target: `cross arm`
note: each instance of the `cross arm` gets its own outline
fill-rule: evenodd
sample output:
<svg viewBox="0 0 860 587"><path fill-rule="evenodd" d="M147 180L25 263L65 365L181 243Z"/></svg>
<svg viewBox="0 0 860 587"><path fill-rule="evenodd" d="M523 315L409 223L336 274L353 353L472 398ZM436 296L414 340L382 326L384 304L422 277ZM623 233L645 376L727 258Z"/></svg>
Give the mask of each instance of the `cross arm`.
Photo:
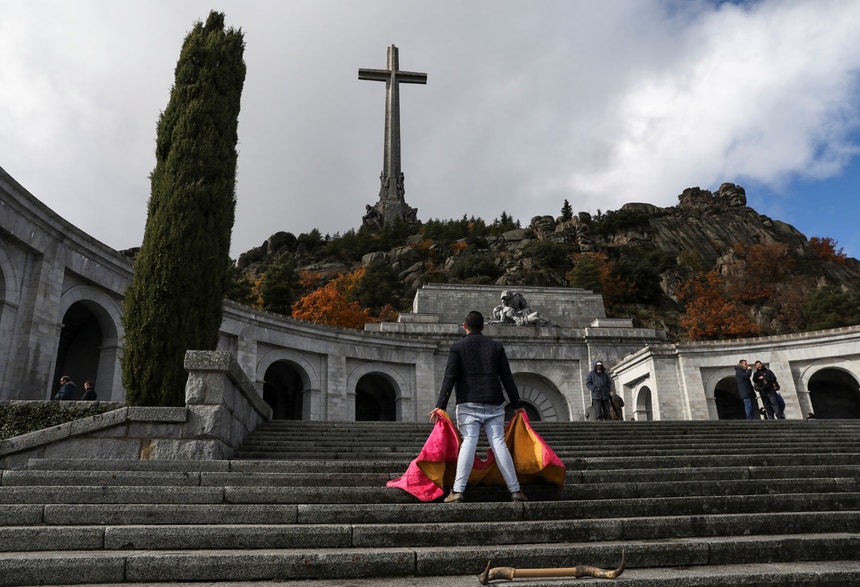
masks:
<svg viewBox="0 0 860 587"><path fill-rule="evenodd" d="M385 81L389 81L392 76L391 70L367 69L363 68L358 70L358 79L362 80ZM396 81L400 83L427 84L427 74L423 73L404 71L394 71Z"/></svg>

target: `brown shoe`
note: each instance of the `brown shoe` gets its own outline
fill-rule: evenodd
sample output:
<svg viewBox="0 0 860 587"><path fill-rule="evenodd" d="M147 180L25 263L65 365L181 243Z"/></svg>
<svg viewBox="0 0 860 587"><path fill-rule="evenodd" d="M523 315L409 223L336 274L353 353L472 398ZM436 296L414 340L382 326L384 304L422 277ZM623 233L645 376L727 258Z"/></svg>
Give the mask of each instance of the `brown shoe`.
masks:
<svg viewBox="0 0 860 587"><path fill-rule="evenodd" d="M448 496L444 499L444 503L458 503L463 502L463 493L455 492L452 490Z"/></svg>
<svg viewBox="0 0 860 587"><path fill-rule="evenodd" d="M516 491L511 493L511 500L514 502L524 502L528 501L528 499L524 494L522 491Z"/></svg>

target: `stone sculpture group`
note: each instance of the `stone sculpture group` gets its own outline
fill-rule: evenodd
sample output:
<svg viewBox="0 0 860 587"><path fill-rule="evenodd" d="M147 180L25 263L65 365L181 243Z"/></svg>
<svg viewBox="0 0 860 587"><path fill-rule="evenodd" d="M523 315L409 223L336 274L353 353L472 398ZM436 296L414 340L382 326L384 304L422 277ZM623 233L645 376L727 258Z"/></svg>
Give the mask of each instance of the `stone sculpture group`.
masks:
<svg viewBox="0 0 860 587"><path fill-rule="evenodd" d="M488 323L495 324L531 325L544 326L551 326L556 324L541 317L539 312L535 312L531 311L525 298L521 293L504 290L501 295L499 304L492 311L493 319Z"/></svg>

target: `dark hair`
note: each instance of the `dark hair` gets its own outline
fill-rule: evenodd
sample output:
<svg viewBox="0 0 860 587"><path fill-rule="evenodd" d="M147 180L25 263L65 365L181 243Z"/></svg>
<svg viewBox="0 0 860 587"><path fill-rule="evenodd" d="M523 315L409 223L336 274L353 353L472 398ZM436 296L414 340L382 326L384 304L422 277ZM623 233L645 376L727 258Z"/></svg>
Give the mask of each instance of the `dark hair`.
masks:
<svg viewBox="0 0 860 587"><path fill-rule="evenodd" d="M473 332L479 332L483 330L484 324L484 319L483 315L479 312L473 310L468 313L465 319L465 324L468 329Z"/></svg>

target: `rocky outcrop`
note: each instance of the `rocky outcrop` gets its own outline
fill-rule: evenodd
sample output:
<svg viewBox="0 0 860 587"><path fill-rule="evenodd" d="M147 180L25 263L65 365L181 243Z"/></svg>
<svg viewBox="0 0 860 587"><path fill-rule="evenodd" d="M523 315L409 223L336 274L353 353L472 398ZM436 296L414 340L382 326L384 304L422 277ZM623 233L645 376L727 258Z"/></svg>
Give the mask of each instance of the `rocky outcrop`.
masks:
<svg viewBox="0 0 860 587"><path fill-rule="evenodd" d="M261 246L241 255L238 264L240 270L261 275L269 261L286 252L293 252L295 269L318 274L323 278L381 261L390 265L393 272L404 285L404 305L424 283L466 280L470 283L490 283L507 286L563 286L568 283L566 275L578 253L602 252L614 259L629 258L640 264L643 255L657 255L665 266L665 259L675 260L655 273L653 289L662 293L667 304L677 302L677 287L689 274L689 267L677 261L693 257L701 259L702 268L737 267L736 247L740 246L782 243L806 273L834 284L858 284L860 280L860 261L847 258L844 263L822 263L806 237L791 225L765 216L748 206L744 187L724 182L715 193L695 186L682 191L675 206L661 207L647 203L627 203L617 210L593 215L582 211L568 219L546 215L534 216L527 227L491 234L475 235L470 231L457 240L437 242L418 232L405 238L397 247L366 253L359 261L345 262L344 244L335 254L316 232L296 238L288 233L276 233Z"/></svg>

